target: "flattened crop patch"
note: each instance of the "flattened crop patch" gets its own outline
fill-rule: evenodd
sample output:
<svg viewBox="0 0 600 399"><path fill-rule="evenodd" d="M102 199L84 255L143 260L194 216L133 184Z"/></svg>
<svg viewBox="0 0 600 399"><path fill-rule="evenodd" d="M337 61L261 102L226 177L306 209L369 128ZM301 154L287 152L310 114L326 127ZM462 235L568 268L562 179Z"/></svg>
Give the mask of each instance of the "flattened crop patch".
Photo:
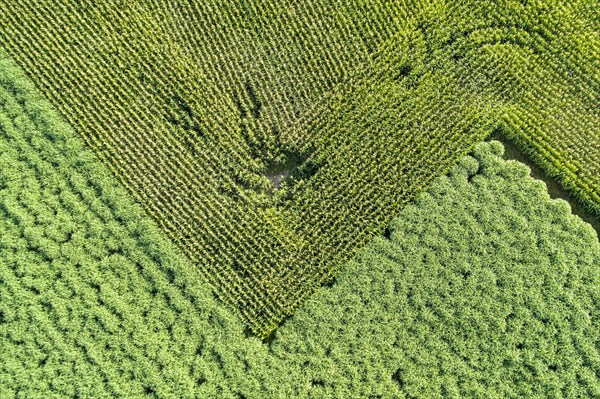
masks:
<svg viewBox="0 0 600 399"><path fill-rule="evenodd" d="M80 1L0 1L0 43L135 198L194 263L222 300L237 309L250 329L264 339L287 317L321 285L330 282L344 262L375 235L383 233L388 221L495 128L500 125L538 161L592 207L600 208L599 153L597 93L600 79L592 61L598 59L598 42L582 3L568 7L511 2L496 7L478 2L372 2L350 1L339 7L317 0L293 7L284 2L256 0L245 2L244 10L214 2L172 4L164 0L117 3L107 0L81 6ZM572 148L585 146L586 151L573 153ZM596 42L584 46L582 37ZM365 35L365 20L371 31Z"/></svg>

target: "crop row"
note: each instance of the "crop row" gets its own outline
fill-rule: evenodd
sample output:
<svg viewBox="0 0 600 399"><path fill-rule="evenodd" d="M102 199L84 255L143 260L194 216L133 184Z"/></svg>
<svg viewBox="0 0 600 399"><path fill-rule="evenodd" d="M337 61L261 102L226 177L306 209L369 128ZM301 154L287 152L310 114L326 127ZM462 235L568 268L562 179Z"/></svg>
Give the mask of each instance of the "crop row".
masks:
<svg viewBox="0 0 600 399"><path fill-rule="evenodd" d="M340 266L436 177L444 173L476 143L498 126L596 210L600 208L600 119L596 103L600 80L592 62L598 60L598 38L582 18L585 1L569 7L548 5L539 19L540 9L509 0L498 6L461 1L448 6L441 2L347 2L338 8L317 0L294 5L256 0L233 6L215 2L139 2L117 5L109 1L88 3L21 0L17 3L0 0L0 44L10 53L52 103L167 234L199 268L223 301L238 309L251 331L265 338L319 286L333 277ZM272 190L265 174L270 166L283 162L290 154L304 160L298 171L280 190Z"/></svg>

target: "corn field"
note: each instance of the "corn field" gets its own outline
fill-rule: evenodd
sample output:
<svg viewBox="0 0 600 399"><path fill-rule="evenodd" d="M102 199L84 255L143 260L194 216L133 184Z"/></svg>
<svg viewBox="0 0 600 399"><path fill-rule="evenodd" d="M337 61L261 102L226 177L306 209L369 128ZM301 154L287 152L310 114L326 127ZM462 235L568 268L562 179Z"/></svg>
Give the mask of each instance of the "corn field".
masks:
<svg viewBox="0 0 600 399"><path fill-rule="evenodd" d="M405 1L279 2L255 0L239 2L145 1L141 2L0 0L0 44L128 191L197 268L221 300L238 310L250 331L266 339L286 317L292 314L318 287L331 281L345 262L373 237L383 232L388 221L489 134L500 130L594 211L600 212L600 16L595 1L546 2ZM293 159L299 161L279 188L273 187L267 175Z"/></svg>

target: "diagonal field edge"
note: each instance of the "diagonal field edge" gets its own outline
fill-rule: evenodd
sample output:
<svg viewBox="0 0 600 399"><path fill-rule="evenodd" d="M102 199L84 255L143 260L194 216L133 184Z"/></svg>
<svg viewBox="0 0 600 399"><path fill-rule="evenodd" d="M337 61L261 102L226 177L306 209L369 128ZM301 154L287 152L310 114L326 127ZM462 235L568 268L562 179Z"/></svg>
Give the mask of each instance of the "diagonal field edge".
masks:
<svg viewBox="0 0 600 399"><path fill-rule="evenodd" d="M392 34L356 73L341 73L345 78L312 110L290 125L287 107L272 106L286 117L281 121L250 118L270 111L264 93L243 77L233 78L247 93L222 97L201 70L187 68L194 59L185 57L185 42L169 42L166 55L175 55L173 71L184 69L200 82L195 85L157 64L141 68L141 76L132 75L134 61L148 64L162 55L130 29L133 44L140 43L140 54L128 53L132 61L105 52L115 43L99 48L101 57L79 37L86 32L86 17L100 18L100 13L72 8L46 9L53 18L40 28L20 23L18 16L31 14L33 22L47 17L25 6L17 7L5 15L2 42L43 91L172 239L197 264L223 300L238 309L253 332L263 337L269 334L285 316L290 314L323 282L331 278L342 263L418 193L500 123L517 120L513 100L496 83L498 75L511 77L502 61L493 57L507 47L522 57L547 61L532 50L552 55L552 45L542 45L510 25L497 23L514 10L510 1L504 8L473 7L466 3L446 10L444 2L437 2ZM273 156L273 139L264 131L290 126L279 134L281 150L302 154L317 171L308 178L286 186L271 198L262 193L261 164ZM599 115L563 114L569 128L593 134ZM152 7L140 10L134 19L153 21L154 11L163 17L180 11ZM97 79L95 72L104 72L109 62L129 62L131 67L104 73L109 79ZM512 24L526 26L527 19L538 9L519 9ZM75 27L68 34L49 32L60 20ZM536 137L523 123L511 127L529 141ZM453 14L465 16L466 26L452 27ZM565 127L551 123L546 135L557 136ZM554 26L552 20L546 28L556 35L567 25ZM123 20L119 29L132 28L138 22ZM307 79L305 88L314 87L321 77ZM109 4L97 7L105 14L114 13ZM545 102L533 110L539 114L550 105ZM584 70L593 86L598 76ZM37 49L32 59L27 53L30 43ZM563 80L569 77L560 71L553 78ZM53 51L65 51L65 57L56 57ZM149 97L148 106L135 98ZM478 12L491 21L482 24ZM173 78L177 84L169 85L164 78ZM515 85L518 95L528 92ZM543 64L541 70L557 68Z"/></svg>
<svg viewBox="0 0 600 399"><path fill-rule="evenodd" d="M312 297L278 332L275 340L266 346L254 337L244 337L241 321L213 297L192 266L144 214L51 107L37 96L35 88L9 58L0 56L0 280L0 386L3 397L137 397L190 398L205 397L261 399L265 398L370 397L374 391L386 398L418 392L428 397L451 391L460 397L487 396L527 395L560 396L563 391L593 397L600 387L597 378L599 321L600 245L592 228L572 215L566 202L550 200L543 184L530 178L524 165L501 159L502 145L482 142L446 176L441 176L389 225L389 239L377 238L343 268L336 284Z"/></svg>

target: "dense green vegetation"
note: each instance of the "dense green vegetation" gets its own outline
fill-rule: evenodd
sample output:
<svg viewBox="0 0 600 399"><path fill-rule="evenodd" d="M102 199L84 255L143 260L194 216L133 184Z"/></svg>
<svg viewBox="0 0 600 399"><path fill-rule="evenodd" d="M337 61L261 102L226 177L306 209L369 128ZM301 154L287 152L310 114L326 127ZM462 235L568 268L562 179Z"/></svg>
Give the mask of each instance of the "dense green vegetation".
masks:
<svg viewBox="0 0 600 399"><path fill-rule="evenodd" d="M524 165L501 160L499 143L482 144L400 214L389 226L389 239L377 238L347 265L331 287L324 287L281 327L268 345L245 333L242 321L215 299L190 262L143 212L52 109L33 94L33 87L7 58L0 58L0 353L0 398L140 398L270 398L567 397L600 397L600 244L592 229L570 213L567 203L549 199L543 184L528 177Z"/></svg>
<svg viewBox="0 0 600 399"><path fill-rule="evenodd" d="M222 300L239 310L251 331L264 338L364 245L425 188L495 128L512 139L591 208L600 210L600 130L598 54L600 45L598 8L594 1L440 1L311 1L295 4L258 0L231 3L153 0L140 2L0 0L0 46L4 47L160 227L197 266ZM273 190L267 175L293 160L301 163L279 190Z"/></svg>

